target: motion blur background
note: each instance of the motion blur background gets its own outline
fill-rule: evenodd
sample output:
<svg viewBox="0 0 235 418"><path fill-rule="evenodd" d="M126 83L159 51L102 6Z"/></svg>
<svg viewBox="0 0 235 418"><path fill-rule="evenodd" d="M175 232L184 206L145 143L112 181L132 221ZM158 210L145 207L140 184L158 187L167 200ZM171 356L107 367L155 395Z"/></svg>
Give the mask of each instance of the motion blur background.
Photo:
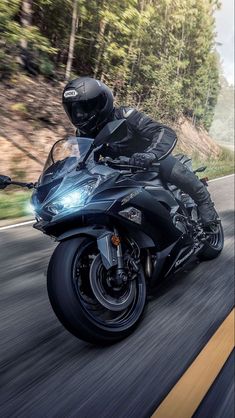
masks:
<svg viewBox="0 0 235 418"><path fill-rule="evenodd" d="M2 0L0 6L0 138L1 147L0 160L1 173L11 175L14 179L36 181L51 145L57 140L74 132L61 107L61 93L66 80L83 75L95 76L105 82L113 89L116 103L135 106L157 119L174 127L180 137L176 152L185 152L192 156L196 165L204 160L208 166L207 174L213 177L231 173L233 169L233 155L234 117L234 83L233 74L234 44L233 0L118 0L114 2L103 0ZM0 219L26 215L25 203L29 194L9 188L7 194L0 193Z"/></svg>
<svg viewBox="0 0 235 418"><path fill-rule="evenodd" d="M177 132L179 139L175 153L184 152L193 158L195 166L206 164L209 178L220 177L234 172L233 152L234 148L234 7L232 0L0 0L0 173L11 176L15 180L36 181L51 147L55 141L74 133L61 105L62 90L68 79L83 75L93 76L101 79L113 89L116 103L134 106L173 127ZM225 248L218 259L188 267L180 276L166 284L149 304L147 314L137 330L127 339L112 347L104 348L92 347L69 334L54 316L48 300L46 289L46 269L55 244L23 221L32 219L28 206L30 193L12 187L0 192L0 362L1 390L0 403L1 417L33 418L60 417L145 418L150 416L202 350L234 306L234 175L209 183L209 189L221 217L225 233ZM231 355L193 417L234 418L234 359ZM212 363L208 357L207 367Z"/></svg>

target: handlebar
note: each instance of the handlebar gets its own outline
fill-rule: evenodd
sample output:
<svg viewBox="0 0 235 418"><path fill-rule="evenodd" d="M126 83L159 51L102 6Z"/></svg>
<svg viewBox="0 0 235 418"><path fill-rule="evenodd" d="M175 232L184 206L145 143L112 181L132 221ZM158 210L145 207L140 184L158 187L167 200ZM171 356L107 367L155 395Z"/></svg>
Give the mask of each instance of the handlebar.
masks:
<svg viewBox="0 0 235 418"><path fill-rule="evenodd" d="M12 180L10 184L12 185L16 185L22 187L29 188L27 189L32 189L36 187L36 183L28 183L13 181Z"/></svg>
<svg viewBox="0 0 235 418"><path fill-rule="evenodd" d="M112 159L109 157L105 157L102 162L103 162L109 166L111 167L123 169L121 170L133 170L150 171L152 167L153 168L159 168L160 164L158 163L153 163L149 168L138 166L140 165L131 165L130 162L130 158L126 157L122 157L118 159Z"/></svg>
<svg viewBox="0 0 235 418"><path fill-rule="evenodd" d="M36 187L36 183L29 183L14 181L9 177L4 175L0 175L0 190L2 190L6 188L7 186L12 185L16 185L21 187L25 187L29 189L32 189Z"/></svg>

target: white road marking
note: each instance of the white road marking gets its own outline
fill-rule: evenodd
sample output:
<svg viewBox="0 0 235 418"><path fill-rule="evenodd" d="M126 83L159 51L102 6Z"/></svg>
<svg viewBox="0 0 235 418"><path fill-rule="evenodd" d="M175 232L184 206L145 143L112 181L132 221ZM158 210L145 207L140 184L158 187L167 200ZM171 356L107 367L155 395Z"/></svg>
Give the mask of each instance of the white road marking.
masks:
<svg viewBox="0 0 235 418"><path fill-rule="evenodd" d="M211 182L218 181L219 180L228 178L234 176L235 174L231 174L229 175L228 175L220 177L210 180L208 181Z"/></svg>
<svg viewBox="0 0 235 418"><path fill-rule="evenodd" d="M0 227L0 231L3 230L11 229L13 228L22 226L34 223L36 221L34 220L30 220L30 221L14 224L2 227ZM227 178L234 176L234 174L229 174L231 175L228 175L214 179L208 181L211 182Z"/></svg>
<svg viewBox="0 0 235 418"><path fill-rule="evenodd" d="M19 223L6 226L2 227L0 227L0 231L10 229L17 227L18 227L34 223L36 221L34 220L30 220L30 221Z"/></svg>

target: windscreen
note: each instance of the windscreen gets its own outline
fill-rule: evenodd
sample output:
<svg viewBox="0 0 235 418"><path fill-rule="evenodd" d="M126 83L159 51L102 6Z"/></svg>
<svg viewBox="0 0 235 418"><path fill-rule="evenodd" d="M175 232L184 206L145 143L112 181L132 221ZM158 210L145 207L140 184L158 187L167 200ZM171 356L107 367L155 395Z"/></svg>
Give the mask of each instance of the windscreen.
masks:
<svg viewBox="0 0 235 418"><path fill-rule="evenodd" d="M40 178L40 183L44 183L50 181L55 178L63 176L77 167L78 163L83 160L90 147L93 142L93 140L89 138L74 137L70 137L60 140L54 144L49 154L43 170L42 176Z"/></svg>

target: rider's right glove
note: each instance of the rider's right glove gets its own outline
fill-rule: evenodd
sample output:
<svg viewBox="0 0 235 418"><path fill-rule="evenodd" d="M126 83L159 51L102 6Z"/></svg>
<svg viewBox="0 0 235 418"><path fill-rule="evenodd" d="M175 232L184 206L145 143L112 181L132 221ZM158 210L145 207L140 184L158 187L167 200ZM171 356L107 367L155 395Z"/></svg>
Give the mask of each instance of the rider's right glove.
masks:
<svg viewBox="0 0 235 418"><path fill-rule="evenodd" d="M144 168L149 168L156 159L156 158L155 154L151 153L135 153L130 159L130 165L138 166Z"/></svg>

